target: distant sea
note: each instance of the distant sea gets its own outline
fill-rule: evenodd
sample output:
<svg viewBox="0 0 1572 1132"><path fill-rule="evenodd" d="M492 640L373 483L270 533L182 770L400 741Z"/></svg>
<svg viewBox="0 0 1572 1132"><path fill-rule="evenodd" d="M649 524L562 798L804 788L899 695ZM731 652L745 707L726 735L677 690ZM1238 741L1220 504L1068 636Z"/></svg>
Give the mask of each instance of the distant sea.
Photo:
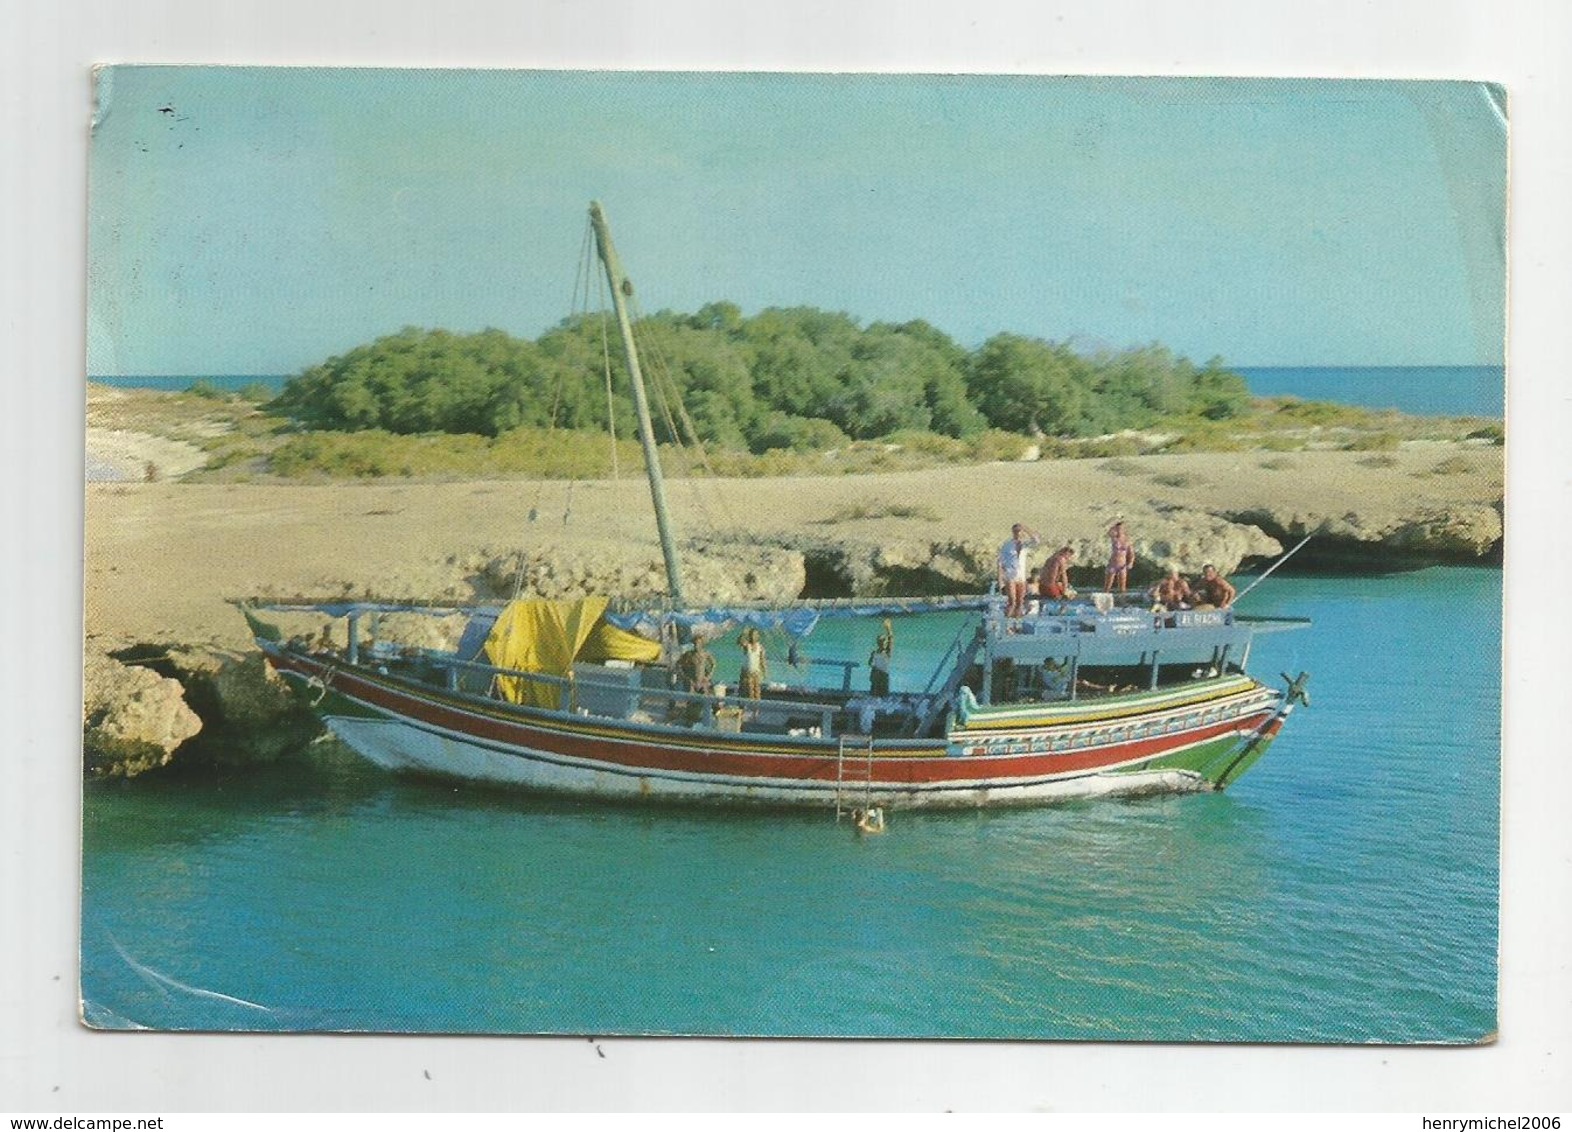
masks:
<svg viewBox="0 0 1572 1132"><path fill-rule="evenodd" d="M1294 396L1302 399L1329 401L1380 409L1390 408L1414 415L1504 417L1504 368L1500 366L1345 367L1233 367L1235 371L1246 378L1255 396ZM259 384L277 393L289 379L289 375L130 375L90 377L91 381L112 386L177 391L186 390L199 381L225 391L236 391Z"/></svg>
<svg viewBox="0 0 1572 1132"><path fill-rule="evenodd" d="M1414 415L1504 417L1505 372L1502 366L1348 367L1233 367L1234 371L1245 377L1255 396L1293 396L1303 399L1335 402L1379 409L1394 409Z"/></svg>

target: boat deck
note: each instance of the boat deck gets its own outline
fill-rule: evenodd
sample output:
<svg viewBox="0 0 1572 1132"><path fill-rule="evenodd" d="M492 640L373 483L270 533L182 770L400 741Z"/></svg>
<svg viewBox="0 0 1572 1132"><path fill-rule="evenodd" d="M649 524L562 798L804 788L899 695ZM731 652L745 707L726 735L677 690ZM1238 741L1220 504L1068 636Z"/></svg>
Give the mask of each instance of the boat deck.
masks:
<svg viewBox="0 0 1572 1132"><path fill-rule="evenodd" d="M839 687L766 683L759 698L687 692L676 686L673 670L663 663L575 662L569 676L504 668L444 651L398 647L384 641L371 644L339 653L297 638L282 647L329 669L343 666L462 697L635 725L814 740L852 734L887 739L941 739L953 728L956 707L1067 706L1105 702L1113 710L1136 710L1141 697L1243 672L1252 634L1266 628L1293 628L1303 621L1264 625L1226 610L1160 611L1106 600L1045 604L1023 619L1004 619L999 602L969 598L982 612L956 636L925 687L878 696L854 685L855 662L828 662L840 672ZM391 608L370 603L314 607L320 611L355 618Z"/></svg>

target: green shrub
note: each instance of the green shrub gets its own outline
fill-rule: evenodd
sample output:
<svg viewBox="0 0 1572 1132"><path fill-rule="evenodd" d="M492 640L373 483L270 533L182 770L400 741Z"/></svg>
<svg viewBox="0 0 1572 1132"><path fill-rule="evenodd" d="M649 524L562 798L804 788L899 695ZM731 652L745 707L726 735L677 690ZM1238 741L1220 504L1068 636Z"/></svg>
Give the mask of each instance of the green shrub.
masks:
<svg viewBox="0 0 1572 1132"><path fill-rule="evenodd" d="M951 462L966 458L969 452L968 442L929 431L902 430L885 438L888 443L897 445L912 455L935 457L942 462Z"/></svg>
<svg viewBox="0 0 1572 1132"><path fill-rule="evenodd" d="M1018 461L1024 456L1031 443L1028 437L998 429L989 429L966 440L966 450L971 460L979 462Z"/></svg>
<svg viewBox="0 0 1572 1132"><path fill-rule="evenodd" d="M1330 402L1285 397L1270 399L1269 403L1274 409L1274 413L1279 419L1301 425L1328 427L1333 426L1359 427L1370 423L1379 416L1370 410L1359 407Z"/></svg>
<svg viewBox="0 0 1572 1132"><path fill-rule="evenodd" d="M1129 436L1113 436L1077 442L1080 455L1086 458L1137 456L1147 452L1147 446L1139 437Z"/></svg>
<svg viewBox="0 0 1572 1132"><path fill-rule="evenodd" d="M1401 438L1393 433L1384 431L1359 434L1341 445L1342 451L1390 451L1400 447Z"/></svg>
<svg viewBox="0 0 1572 1132"><path fill-rule="evenodd" d="M929 522L938 522L940 516L927 506L870 500L842 506L827 517L812 521L820 525L833 525L845 522L889 518L905 518L918 519Z"/></svg>
<svg viewBox="0 0 1572 1132"><path fill-rule="evenodd" d="M756 432L750 446L756 454L785 448L797 452L821 451L842 446L850 442L850 438L833 422L825 419L795 416L774 412Z"/></svg>

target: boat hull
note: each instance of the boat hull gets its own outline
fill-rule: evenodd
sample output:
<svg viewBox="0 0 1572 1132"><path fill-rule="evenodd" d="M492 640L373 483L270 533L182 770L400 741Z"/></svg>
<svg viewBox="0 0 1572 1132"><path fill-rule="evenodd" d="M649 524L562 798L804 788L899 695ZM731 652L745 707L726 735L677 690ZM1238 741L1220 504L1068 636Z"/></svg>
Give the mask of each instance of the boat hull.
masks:
<svg viewBox="0 0 1572 1132"><path fill-rule="evenodd" d="M1072 707L1057 718L983 717L955 727L947 740L889 740L840 742L805 736L763 736L645 724L518 707L410 684L293 653L268 650L275 667L302 687L326 726L361 757L393 772L594 798L829 808L875 805L897 808L967 808L1034 805L1075 798L1214 790L1232 781L1272 743L1287 716L1279 694L1245 678L1178 696L1127 697L1113 715Z"/></svg>

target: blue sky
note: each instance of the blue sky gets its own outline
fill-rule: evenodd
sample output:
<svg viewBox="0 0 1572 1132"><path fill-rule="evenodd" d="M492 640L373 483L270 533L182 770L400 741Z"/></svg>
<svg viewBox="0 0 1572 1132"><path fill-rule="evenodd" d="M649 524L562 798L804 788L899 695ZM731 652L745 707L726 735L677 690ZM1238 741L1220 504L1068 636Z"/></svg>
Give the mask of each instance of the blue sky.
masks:
<svg viewBox="0 0 1572 1132"><path fill-rule="evenodd" d="M287 374L406 325L475 330L491 326L531 338L571 313L588 201L601 199L645 309L693 310L711 300L843 310L865 321L925 318L969 347L1002 330L1102 347L1160 341L1200 361L1218 354L1234 365L1499 364L1503 348L1506 125L1500 97L1480 84L1280 81L118 67L102 73L89 165L89 374Z"/></svg>

